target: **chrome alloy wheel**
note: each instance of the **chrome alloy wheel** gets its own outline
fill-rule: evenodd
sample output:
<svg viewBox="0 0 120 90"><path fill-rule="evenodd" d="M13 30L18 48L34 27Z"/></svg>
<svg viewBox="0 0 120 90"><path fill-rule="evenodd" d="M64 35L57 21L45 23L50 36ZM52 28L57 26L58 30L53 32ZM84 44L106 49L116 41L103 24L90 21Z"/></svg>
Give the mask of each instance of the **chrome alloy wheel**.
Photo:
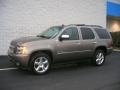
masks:
<svg viewBox="0 0 120 90"><path fill-rule="evenodd" d="M43 73L47 71L49 67L49 62L47 58L45 57L39 57L35 59L34 64L34 70L35 68L36 72L41 73Z"/></svg>
<svg viewBox="0 0 120 90"><path fill-rule="evenodd" d="M99 52L96 56L96 62L99 66L100 65L104 62L105 58L103 53L101 52Z"/></svg>

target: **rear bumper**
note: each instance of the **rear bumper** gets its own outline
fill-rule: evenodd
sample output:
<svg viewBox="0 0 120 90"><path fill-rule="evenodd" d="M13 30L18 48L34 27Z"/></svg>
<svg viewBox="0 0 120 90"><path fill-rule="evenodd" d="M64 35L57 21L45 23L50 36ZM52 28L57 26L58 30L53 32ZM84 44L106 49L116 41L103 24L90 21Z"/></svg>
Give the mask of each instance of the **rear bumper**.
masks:
<svg viewBox="0 0 120 90"><path fill-rule="evenodd" d="M12 62L16 65L20 67L26 67L27 69L28 65L29 57L28 55L20 55L12 54L8 52L8 57L9 57L11 62Z"/></svg>
<svg viewBox="0 0 120 90"><path fill-rule="evenodd" d="M113 49L111 48L107 48L107 55L111 54L113 51Z"/></svg>

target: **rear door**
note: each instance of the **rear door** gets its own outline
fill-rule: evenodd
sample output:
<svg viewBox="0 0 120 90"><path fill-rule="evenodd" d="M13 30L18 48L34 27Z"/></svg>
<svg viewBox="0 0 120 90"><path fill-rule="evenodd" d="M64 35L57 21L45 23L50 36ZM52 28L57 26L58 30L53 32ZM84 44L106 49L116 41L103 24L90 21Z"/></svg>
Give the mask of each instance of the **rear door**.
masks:
<svg viewBox="0 0 120 90"><path fill-rule="evenodd" d="M92 57L94 49L96 45L96 43L97 43L95 38L96 38L94 34L94 33L91 28L84 27L80 27L80 34L82 38L82 40L80 40L80 45L79 49L81 56L80 54L81 58L83 58L86 57L84 58Z"/></svg>

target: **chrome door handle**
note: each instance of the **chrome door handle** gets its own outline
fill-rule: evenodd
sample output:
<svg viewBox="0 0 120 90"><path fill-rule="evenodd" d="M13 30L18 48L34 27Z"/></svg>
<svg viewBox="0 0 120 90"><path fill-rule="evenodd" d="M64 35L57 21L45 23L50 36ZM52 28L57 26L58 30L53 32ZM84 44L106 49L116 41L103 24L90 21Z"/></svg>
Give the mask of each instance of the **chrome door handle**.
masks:
<svg viewBox="0 0 120 90"><path fill-rule="evenodd" d="M78 45L80 45L80 43L75 43Z"/></svg>
<svg viewBox="0 0 120 90"><path fill-rule="evenodd" d="M96 44L98 42L93 42L91 43Z"/></svg>

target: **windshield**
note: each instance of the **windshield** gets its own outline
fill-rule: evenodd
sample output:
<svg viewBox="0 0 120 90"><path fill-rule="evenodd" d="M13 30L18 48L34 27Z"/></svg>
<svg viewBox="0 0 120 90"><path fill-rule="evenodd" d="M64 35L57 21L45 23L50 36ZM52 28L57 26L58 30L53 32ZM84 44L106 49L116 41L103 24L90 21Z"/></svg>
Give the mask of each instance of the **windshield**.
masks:
<svg viewBox="0 0 120 90"><path fill-rule="evenodd" d="M56 26L52 27L48 29L44 32L36 36L38 37L49 38L47 39L52 38L53 38L57 36L62 28L61 26Z"/></svg>

